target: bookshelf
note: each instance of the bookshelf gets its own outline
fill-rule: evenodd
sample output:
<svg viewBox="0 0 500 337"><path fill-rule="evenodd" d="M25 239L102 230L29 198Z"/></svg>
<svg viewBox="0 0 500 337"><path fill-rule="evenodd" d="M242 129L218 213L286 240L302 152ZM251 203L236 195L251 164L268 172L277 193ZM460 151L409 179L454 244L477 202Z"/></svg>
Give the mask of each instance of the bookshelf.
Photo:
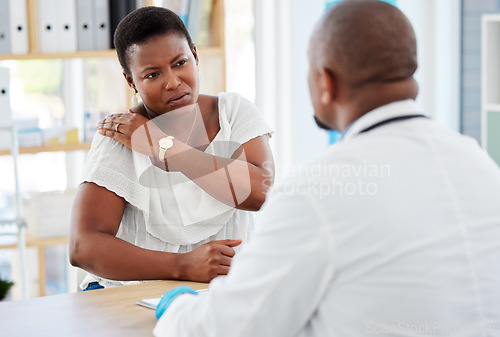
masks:
<svg viewBox="0 0 500 337"><path fill-rule="evenodd" d="M41 53L37 51L31 52L27 54L0 54L0 60L21 60L44 59L59 59L82 58L111 58L116 57L116 50L99 50L97 51L81 51L73 53Z"/></svg>
<svg viewBox="0 0 500 337"><path fill-rule="evenodd" d="M500 167L500 56L500 14L488 14L482 16L481 67L482 65L481 84L482 91L481 94L481 137L482 145L493 159Z"/></svg>
<svg viewBox="0 0 500 337"><path fill-rule="evenodd" d="M202 0L206 1L212 1L212 8L210 24L210 45L197 47L202 75L200 93L215 94L226 90L225 25L225 17L224 0ZM27 0L27 8L29 52L25 54L0 54L0 60L37 60L66 59L87 59L98 58L114 59L118 63L115 49L88 51L82 51L67 53L43 53L39 52L37 29L37 0ZM0 249L12 249L32 246L38 248L39 258L38 264L41 271L44 269L44 248L51 245L66 244L68 238L64 237L48 239L29 237L25 239L24 234L18 239L8 243L0 244ZM90 143L81 143L77 144L63 144L47 146L18 148L20 151L0 150L0 156L23 154L34 154L48 152L57 152L86 151L90 150ZM40 294L43 295L45 287L45 274L41 272L40 286ZM145 0L145 5L150 6L154 5L155 0ZM23 297L26 298L26 290L23 288ZM124 79L123 84L124 89L128 89ZM27 284L24 279L22 284ZM131 94L127 91L127 97Z"/></svg>
<svg viewBox="0 0 500 337"><path fill-rule="evenodd" d="M200 59L200 67L202 74L200 92L208 94L216 94L225 90L226 86L225 57L225 47L224 0L203 0L206 1L212 1L212 16L210 22L210 45L206 46L197 47L198 54ZM3 60L71 59L80 58L88 59L93 58L109 58L114 59L118 62L115 49L104 50L84 51L80 51L69 53L40 53L38 46L37 23L37 0L27 0L27 8L29 51L27 54L0 54L0 61ZM19 153L22 154L29 153L29 154L45 152L87 150L90 148L90 144L86 143L80 144L69 144L53 146L48 146L24 148L20 148ZM144 5L151 6L155 4L155 0L146 0ZM0 155L6 155L11 152L8 150L0 150ZM127 88L124 80L124 91ZM127 90L127 97L130 98L130 94Z"/></svg>

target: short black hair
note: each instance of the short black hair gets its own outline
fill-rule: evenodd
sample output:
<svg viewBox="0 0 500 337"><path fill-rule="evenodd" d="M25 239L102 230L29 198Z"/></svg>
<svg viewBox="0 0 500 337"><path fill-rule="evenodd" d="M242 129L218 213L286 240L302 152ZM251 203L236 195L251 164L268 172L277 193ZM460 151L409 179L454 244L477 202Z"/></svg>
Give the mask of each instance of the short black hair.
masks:
<svg viewBox="0 0 500 337"><path fill-rule="evenodd" d="M128 52L130 47L134 45L139 45L151 38L159 35L178 34L186 39L190 48L194 47L191 37L186 27L180 17L175 13L167 8L152 6L145 6L137 9L128 14L125 18L121 20L116 29L114 35L114 43L120 64L126 73L130 75L130 69L128 65Z"/></svg>

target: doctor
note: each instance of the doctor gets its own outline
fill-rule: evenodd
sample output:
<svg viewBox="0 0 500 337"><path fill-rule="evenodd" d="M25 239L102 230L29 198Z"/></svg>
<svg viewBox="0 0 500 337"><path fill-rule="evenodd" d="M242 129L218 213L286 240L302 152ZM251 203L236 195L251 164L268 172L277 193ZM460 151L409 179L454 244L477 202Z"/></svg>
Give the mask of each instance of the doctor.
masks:
<svg viewBox="0 0 500 337"><path fill-rule="evenodd" d="M179 288L165 294L157 310L159 320L154 330L155 336L273 336L418 336L500 336L500 170L475 141L440 126L415 105L418 87L413 75L417 68L415 35L407 18L396 8L386 3L373 0L350 0L338 4L321 19L311 39L308 55L310 63L309 83L316 119L321 126L342 131L343 139L320 158L276 190L265 205L253 238L234 260L228 275L212 280L210 292L199 294L187 288Z"/></svg>

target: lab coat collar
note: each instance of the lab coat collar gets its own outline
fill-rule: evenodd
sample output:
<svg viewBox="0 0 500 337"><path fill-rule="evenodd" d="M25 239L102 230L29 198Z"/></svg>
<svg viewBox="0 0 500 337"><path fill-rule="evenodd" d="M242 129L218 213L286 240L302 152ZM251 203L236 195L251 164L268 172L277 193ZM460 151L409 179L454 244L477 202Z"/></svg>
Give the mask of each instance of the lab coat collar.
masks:
<svg viewBox="0 0 500 337"><path fill-rule="evenodd" d="M409 100L398 101L379 107L365 114L353 122L348 128L342 137L342 141L345 141L359 134L363 130L382 121L397 117L418 114L424 114L413 99L407 99Z"/></svg>

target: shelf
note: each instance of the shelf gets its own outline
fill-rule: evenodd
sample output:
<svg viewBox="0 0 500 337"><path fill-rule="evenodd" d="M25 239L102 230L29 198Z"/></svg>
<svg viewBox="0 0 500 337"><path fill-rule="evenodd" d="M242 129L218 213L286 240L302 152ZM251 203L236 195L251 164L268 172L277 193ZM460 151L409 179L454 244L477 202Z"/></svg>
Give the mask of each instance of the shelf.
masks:
<svg viewBox="0 0 500 337"><path fill-rule="evenodd" d="M197 48L198 53L201 57L205 57L214 56L221 57L225 56L225 52L224 48L216 46L212 46L208 47L201 47Z"/></svg>
<svg viewBox="0 0 500 337"><path fill-rule="evenodd" d="M60 236L56 237L42 238L26 235L26 247L33 247L37 249L38 253L39 291L39 296L46 296L46 269L45 248L50 246L67 245L69 240L68 236ZM17 235L13 235L13 236L1 238L0 243L0 249L18 249L18 242Z"/></svg>
<svg viewBox="0 0 500 337"><path fill-rule="evenodd" d="M112 49L110 50L84 51L80 51L72 53L33 53L16 55L14 54L0 54L0 60L21 60L44 59L59 59L82 58L117 58L116 50ZM201 57L220 56L224 56L224 49L220 47L216 46L209 46L197 48L198 52Z"/></svg>
<svg viewBox="0 0 500 337"><path fill-rule="evenodd" d="M46 238L42 238L26 235L26 245L29 247L44 247L58 245L63 244L67 244L68 240L67 236L50 237ZM16 233L12 235L5 235L0 241L0 249L14 249L18 247L17 237Z"/></svg>
<svg viewBox="0 0 500 337"><path fill-rule="evenodd" d="M44 152L68 151L89 150L91 143L80 143L78 144L65 144L49 146L36 147L32 147L20 148L19 151L20 154L32 154ZM6 155L10 154L10 150L0 150L0 155Z"/></svg>
<svg viewBox="0 0 500 337"><path fill-rule="evenodd" d="M115 50L101 50L99 51L81 51L73 53L33 53L16 55L14 54L0 54L0 60L20 60L43 59L58 59L81 58L106 58L117 57Z"/></svg>

